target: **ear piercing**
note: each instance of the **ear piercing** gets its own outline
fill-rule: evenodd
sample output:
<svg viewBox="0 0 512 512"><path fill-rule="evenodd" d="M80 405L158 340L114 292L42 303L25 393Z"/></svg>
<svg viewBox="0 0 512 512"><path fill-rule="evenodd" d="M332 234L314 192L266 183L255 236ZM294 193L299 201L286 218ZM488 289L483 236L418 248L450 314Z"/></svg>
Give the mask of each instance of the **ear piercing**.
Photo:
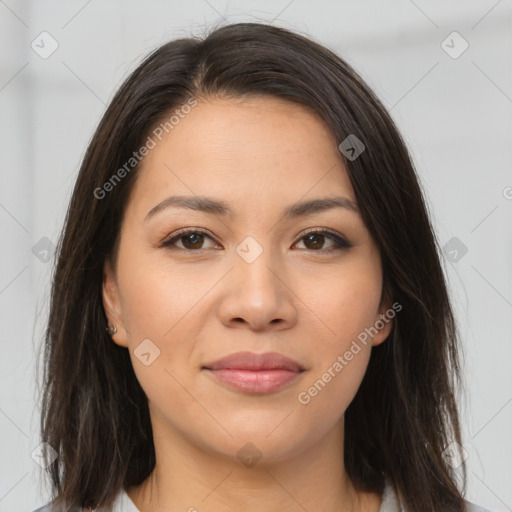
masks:
<svg viewBox="0 0 512 512"><path fill-rule="evenodd" d="M115 326L111 326L110 323L106 329L106 332L111 336L116 334L117 332L117 330Z"/></svg>

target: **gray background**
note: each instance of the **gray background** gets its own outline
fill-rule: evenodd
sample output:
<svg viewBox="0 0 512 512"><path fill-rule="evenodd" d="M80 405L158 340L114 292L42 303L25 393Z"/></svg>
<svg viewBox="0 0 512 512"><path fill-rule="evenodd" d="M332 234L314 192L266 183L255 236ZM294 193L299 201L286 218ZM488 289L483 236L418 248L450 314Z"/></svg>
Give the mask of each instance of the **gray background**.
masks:
<svg viewBox="0 0 512 512"><path fill-rule="evenodd" d="M469 499L496 511L512 511L512 378L510 373L512 314L512 183L510 134L512 118L512 6L510 0L438 1L308 1L302 0L257 1L193 0L187 2L90 0L80 1L30 1L0 0L0 246L0 512L28 511L46 502L49 495L42 483L42 471L32 454L39 444L35 363L47 313L52 244L56 243L81 158L94 129L116 88L147 52L169 39L200 33L213 22L266 21L307 33L340 54L358 70L390 110L411 150L427 196L441 245L446 246L445 261L465 348L467 388L462 418L469 471ZM59 47L48 56L52 43Z"/></svg>

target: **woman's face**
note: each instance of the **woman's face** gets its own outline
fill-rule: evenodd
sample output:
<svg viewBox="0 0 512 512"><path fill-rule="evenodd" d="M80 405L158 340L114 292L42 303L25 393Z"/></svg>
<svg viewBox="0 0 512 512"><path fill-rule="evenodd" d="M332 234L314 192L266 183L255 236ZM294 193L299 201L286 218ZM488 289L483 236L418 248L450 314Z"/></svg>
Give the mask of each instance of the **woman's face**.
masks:
<svg viewBox="0 0 512 512"><path fill-rule="evenodd" d="M109 322L118 328L113 341L128 348L136 375L148 398L154 433L226 457L263 454L262 462L290 458L330 435L343 436L343 414L354 396L367 368L372 346L386 340L392 323L381 321L390 304L381 304L382 273L379 253L357 210L354 194L335 140L321 119L304 108L270 96L238 99L215 99L197 104L145 157L123 218L116 270L106 263L103 300ZM284 369L212 371L212 362L238 352L277 353L296 361L304 371L298 372ZM339 206L297 208L298 204L338 197ZM190 206L204 204L209 208L187 207L170 197L188 197ZM373 338L367 332L376 325L381 328ZM184 227L197 233L179 233Z"/></svg>

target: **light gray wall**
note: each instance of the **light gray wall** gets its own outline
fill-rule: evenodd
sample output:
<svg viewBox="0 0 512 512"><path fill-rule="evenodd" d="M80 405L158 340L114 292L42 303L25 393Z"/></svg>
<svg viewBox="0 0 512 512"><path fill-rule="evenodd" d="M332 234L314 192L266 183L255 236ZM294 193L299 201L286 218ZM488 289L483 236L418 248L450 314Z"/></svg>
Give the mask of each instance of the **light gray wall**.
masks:
<svg viewBox="0 0 512 512"><path fill-rule="evenodd" d="M104 108L123 78L149 50L168 39L201 32L208 23L219 21L269 21L308 33L337 52L354 65L390 109L413 153L431 207L439 239L446 248L446 265L465 345L468 392L463 420L470 479L468 499L496 511L512 511L512 428L512 377L510 373L512 317L512 153L510 141L512 118L512 9L511 2L491 0L458 1L422 0L314 1L296 0L228 2L224 0L158 1L32 1L0 0L0 348L0 512L29 511L46 502L49 494L40 483L42 471L31 455L39 443L35 358L41 341L47 309L51 263L44 258L57 240L80 160ZM40 32L47 31L59 46L49 57L52 42ZM465 39L469 47L459 57Z"/></svg>

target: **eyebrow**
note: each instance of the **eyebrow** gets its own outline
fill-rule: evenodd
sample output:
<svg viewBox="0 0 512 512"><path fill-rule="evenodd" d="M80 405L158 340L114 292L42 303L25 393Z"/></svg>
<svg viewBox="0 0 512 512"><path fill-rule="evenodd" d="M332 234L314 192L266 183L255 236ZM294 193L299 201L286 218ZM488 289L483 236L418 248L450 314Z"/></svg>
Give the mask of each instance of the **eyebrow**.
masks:
<svg viewBox="0 0 512 512"><path fill-rule="evenodd" d="M148 212L145 218L147 220L155 215L159 212L171 207L189 209L216 215L224 216L232 215L232 211L226 202L203 196L171 196L159 203ZM335 208L342 208L355 213L359 213L358 208L354 201L346 197L337 196L321 198L296 203L286 208L282 217L289 219L316 213Z"/></svg>

